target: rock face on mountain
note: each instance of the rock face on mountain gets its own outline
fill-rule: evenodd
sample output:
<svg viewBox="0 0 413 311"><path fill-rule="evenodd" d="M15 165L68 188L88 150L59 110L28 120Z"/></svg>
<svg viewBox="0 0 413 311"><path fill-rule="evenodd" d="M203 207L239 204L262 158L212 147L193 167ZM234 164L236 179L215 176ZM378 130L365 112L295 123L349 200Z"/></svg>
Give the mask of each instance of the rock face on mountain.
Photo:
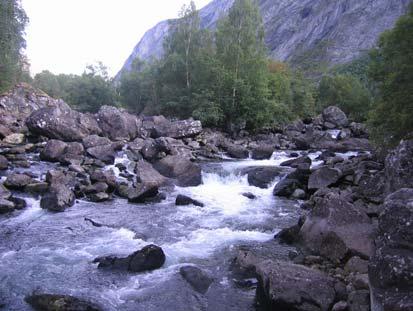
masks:
<svg viewBox="0 0 413 311"><path fill-rule="evenodd" d="M263 18L266 32L266 43L271 58L296 64L305 62L309 60L326 63L330 65L348 62L360 55L364 51L373 47L378 37L383 31L392 27L399 16L406 12L409 0L344 0L334 1L312 0L260 0L259 4ZM159 58L163 51L163 41L169 30L169 21L163 21L147 32L136 46L117 76L118 80L122 73L129 70L134 59L139 58L145 60L152 58ZM220 17L225 16L235 0L215 0L200 10L201 26L206 28L213 29Z"/></svg>

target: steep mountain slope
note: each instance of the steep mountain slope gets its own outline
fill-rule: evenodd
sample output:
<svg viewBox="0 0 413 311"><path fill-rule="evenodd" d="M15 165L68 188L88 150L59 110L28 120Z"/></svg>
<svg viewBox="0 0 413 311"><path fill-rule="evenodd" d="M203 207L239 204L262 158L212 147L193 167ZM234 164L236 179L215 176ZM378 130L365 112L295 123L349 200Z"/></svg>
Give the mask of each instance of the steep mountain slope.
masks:
<svg viewBox="0 0 413 311"><path fill-rule="evenodd" d="M373 47L380 33L392 27L399 16L406 12L410 0L259 0L259 4L263 18L266 32L266 41L270 58L311 67L312 63L323 64L327 66L348 62L364 51ZM148 31L137 45L119 73L129 70L132 62L136 57L147 60L152 57L159 58L162 54L162 43L169 30L169 21L163 21ZM200 11L202 27L213 29L220 17L224 16L232 5L234 0L214 0Z"/></svg>

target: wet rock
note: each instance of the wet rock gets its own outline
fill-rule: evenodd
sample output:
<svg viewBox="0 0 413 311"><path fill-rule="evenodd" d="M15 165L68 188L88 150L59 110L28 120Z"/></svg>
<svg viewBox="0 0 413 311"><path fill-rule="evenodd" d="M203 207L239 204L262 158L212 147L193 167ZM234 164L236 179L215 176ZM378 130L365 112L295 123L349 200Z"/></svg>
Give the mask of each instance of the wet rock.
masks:
<svg viewBox="0 0 413 311"><path fill-rule="evenodd" d="M137 183L140 183L145 184L151 186L159 187L163 186L167 183L167 179L163 176L149 163L143 160L138 162L137 162L135 167L136 179Z"/></svg>
<svg viewBox="0 0 413 311"><path fill-rule="evenodd" d="M247 193L242 193L243 196L251 200L253 200L257 198L254 194L250 192L245 192Z"/></svg>
<svg viewBox="0 0 413 311"><path fill-rule="evenodd" d="M5 186L9 189L18 190L22 190L22 189L33 181L32 178L25 174L22 174L14 173L9 175L4 183L4 187Z"/></svg>
<svg viewBox="0 0 413 311"><path fill-rule="evenodd" d="M107 145L102 145L94 147L88 148L86 151L88 155L103 162L107 164L113 164L115 159L116 152L115 149L115 145L111 144Z"/></svg>
<svg viewBox="0 0 413 311"><path fill-rule="evenodd" d="M61 170L49 170L46 174L46 182L50 184L50 185L55 184L61 184L68 185L72 186L75 182L75 174L72 172L65 171Z"/></svg>
<svg viewBox="0 0 413 311"><path fill-rule="evenodd" d="M91 148L104 145L109 145L112 143L107 137L103 137L96 135L89 135L82 140L82 143L85 149Z"/></svg>
<svg viewBox="0 0 413 311"><path fill-rule="evenodd" d="M35 182L27 185L26 184L25 191L34 194L42 194L48 191L49 184L45 182Z"/></svg>
<svg viewBox="0 0 413 311"><path fill-rule="evenodd" d="M3 184L0 184L0 199L6 199L6 200L10 198L12 194L11 193Z"/></svg>
<svg viewBox="0 0 413 311"><path fill-rule="evenodd" d="M140 151L144 159L148 161L153 162L158 160L166 156L170 151L170 150L164 140L158 139L148 139L146 140L145 140L142 147Z"/></svg>
<svg viewBox="0 0 413 311"><path fill-rule="evenodd" d="M309 169L312 163L312 160L307 156L303 156L298 158L288 160L280 164L280 166L286 166L294 168L296 168L299 166L303 167L303 165L307 166L308 170Z"/></svg>
<svg viewBox="0 0 413 311"><path fill-rule="evenodd" d="M15 145L19 145L24 143L25 141L25 135L20 133L14 133L7 136L3 139L3 142L8 144Z"/></svg>
<svg viewBox="0 0 413 311"><path fill-rule="evenodd" d="M183 187L191 187L200 185L202 183L202 179L201 168L196 164L190 161L179 156L167 156L154 164L154 168L161 174L164 176L175 179L177 181L177 185Z"/></svg>
<svg viewBox="0 0 413 311"><path fill-rule="evenodd" d="M351 281L353 285L356 290L365 290L363 289L369 290L369 281L367 273L365 274L358 274L352 277L351 280Z"/></svg>
<svg viewBox="0 0 413 311"><path fill-rule="evenodd" d="M204 204L187 196L179 194L176 198L175 204L178 206L193 205L201 207L204 207Z"/></svg>
<svg viewBox="0 0 413 311"><path fill-rule="evenodd" d="M313 252L324 256L332 260L341 260L346 256L348 252L367 258L371 257L373 250L373 237L374 229L369 218L364 212L357 209L346 198L335 192L326 192L323 197L314 197L315 205L307 217L300 231L300 238L305 247L309 249Z"/></svg>
<svg viewBox="0 0 413 311"><path fill-rule="evenodd" d="M308 180L310 172L304 164L304 169L300 167L291 173L286 176L286 177L276 184L273 190L273 195L283 197L288 197L292 196L297 189L307 189Z"/></svg>
<svg viewBox="0 0 413 311"><path fill-rule="evenodd" d="M0 199L0 214L3 214L8 213L14 211L15 207L15 204L11 201L1 198Z"/></svg>
<svg viewBox="0 0 413 311"><path fill-rule="evenodd" d="M141 120L136 116L130 114L122 110L112 106L102 106L99 111L96 115L96 119L101 130L103 135L109 138L114 141L131 140L135 139L139 135L141 130L142 124Z"/></svg>
<svg viewBox="0 0 413 311"><path fill-rule="evenodd" d="M401 142L397 148L393 151L386 157L385 166L386 192L388 194L398 190L402 188L413 188L413 140L407 140Z"/></svg>
<svg viewBox="0 0 413 311"><path fill-rule="evenodd" d="M128 201L132 203L144 203L149 199L157 196L158 192L158 187L154 185L148 184L139 184L134 187L128 189Z"/></svg>
<svg viewBox="0 0 413 311"><path fill-rule="evenodd" d="M42 196L40 203L41 208L46 209L50 211L57 212L63 212L67 208L73 206L75 202L75 195L66 185L62 184L52 184L47 193Z"/></svg>
<svg viewBox="0 0 413 311"><path fill-rule="evenodd" d="M21 198L13 197L9 199L10 201L14 203L15 209L21 210L22 209L26 208L27 206L27 204L25 200Z"/></svg>
<svg viewBox="0 0 413 311"><path fill-rule="evenodd" d="M52 139L56 139L68 142L73 141L80 141L84 138L92 134L99 134L101 131L95 119L91 115L78 112L71 109L67 106L61 106L53 108L43 108L35 111L27 118L26 123L30 131L35 134L44 136Z"/></svg>
<svg viewBox="0 0 413 311"><path fill-rule="evenodd" d="M349 308L347 309L350 311L370 311L370 292L367 290L357 290L359 291L354 291L349 294L348 303Z"/></svg>
<svg viewBox="0 0 413 311"><path fill-rule="evenodd" d="M238 145L232 144L228 144L224 146L224 148L230 157L238 159L245 159L249 157L249 152L245 147Z"/></svg>
<svg viewBox="0 0 413 311"><path fill-rule="evenodd" d="M291 198L299 200L302 200L306 198L307 197L307 193L304 190L300 189L295 189L295 190L291 196Z"/></svg>
<svg viewBox="0 0 413 311"><path fill-rule="evenodd" d="M266 260L260 263L256 268L259 284L257 291L257 298L260 304L271 310L295 310L299 311L310 310L320 310L325 311L330 310L333 305L335 299L334 280L330 277L320 271L311 269L307 267L286 262Z"/></svg>
<svg viewBox="0 0 413 311"><path fill-rule="evenodd" d="M119 270L125 270L133 272L138 272L149 271L157 269L162 267L165 262L166 258L164 253L162 249L155 245L148 245L143 248L124 258L120 258L113 256L100 257L95 259L94 262L98 264L98 268L103 268Z"/></svg>
<svg viewBox="0 0 413 311"><path fill-rule="evenodd" d="M114 190L116 186L116 177L112 169L108 170L94 169L96 170L89 171L90 182L91 181L94 185L94 183L103 182L107 184L109 186L108 191L110 192Z"/></svg>
<svg viewBox="0 0 413 311"><path fill-rule="evenodd" d="M95 194L101 192L107 192L109 187L105 182L98 182L84 188L83 190L85 194Z"/></svg>
<svg viewBox="0 0 413 311"><path fill-rule="evenodd" d="M413 306L413 297L411 294L413 291L413 250L411 246L413 245L413 189L409 188L403 188L387 196L381 213L378 220L379 224L379 229L378 236L376 240L376 248L375 253L370 261L369 270L369 278L372 291L373 303L378 309L391 310L410 310Z"/></svg>
<svg viewBox="0 0 413 311"><path fill-rule="evenodd" d="M348 260L344 268L345 272L350 273L355 273L366 274L368 271L368 261L366 260L364 260L357 256L354 256Z"/></svg>
<svg viewBox="0 0 413 311"><path fill-rule="evenodd" d="M252 167L244 169L240 172L243 174L247 174L248 182L249 184L263 189L267 188L270 184L274 182L275 178L279 176L282 172L283 170L278 167L273 167L267 166L269 167Z"/></svg>
<svg viewBox="0 0 413 311"><path fill-rule="evenodd" d="M348 126L349 124L346 114L339 108L334 106L330 106L330 107L325 108L322 113L322 114L324 121L329 123L333 125L333 128L338 127L336 128L340 128Z"/></svg>
<svg viewBox="0 0 413 311"><path fill-rule="evenodd" d="M205 294L208 290L213 281L213 279L204 271L196 267L192 266L183 266L185 267L181 267L179 271L182 277L198 292L202 294Z"/></svg>
<svg viewBox="0 0 413 311"><path fill-rule="evenodd" d="M275 235L275 238L279 240L282 243L288 244L290 245L296 243L299 239L299 234L301 227L302 226L298 224L296 225L282 229L280 232Z"/></svg>
<svg viewBox="0 0 413 311"><path fill-rule="evenodd" d="M252 149L252 158L255 160L259 160L270 159L275 150L275 149L274 145L264 144L260 144Z"/></svg>
<svg viewBox="0 0 413 311"><path fill-rule="evenodd" d="M89 195L88 197L90 201L95 202L97 203L106 201L110 199L110 195L104 192L97 192L99 193L94 193Z"/></svg>
<svg viewBox="0 0 413 311"><path fill-rule="evenodd" d="M308 189L312 190L316 190L322 188L328 187L337 183L340 178L342 177L342 173L339 169L327 167L328 166L324 166L312 172L309 178L308 185Z"/></svg>
<svg viewBox="0 0 413 311"><path fill-rule="evenodd" d="M153 127L150 135L154 138L165 137L169 137L177 139L187 138L196 136L202 132L202 126L201 122L191 119L171 122L163 118L162 122L157 123L153 123Z"/></svg>
<svg viewBox="0 0 413 311"><path fill-rule="evenodd" d="M8 168L8 163L9 165L7 158L2 155L0 155L0 170L7 170Z"/></svg>
<svg viewBox="0 0 413 311"><path fill-rule="evenodd" d="M53 139L48 141L43 149L40 153L40 159L44 161L55 162L59 162L61 157L65 152L67 145L66 143L59 140L58 140Z"/></svg>
<svg viewBox="0 0 413 311"><path fill-rule="evenodd" d="M333 305L332 311L348 311L348 305L346 301L340 301Z"/></svg>
<svg viewBox="0 0 413 311"><path fill-rule="evenodd" d="M102 310L100 307L90 302L85 301L75 297L64 295L40 294L35 294L29 296L25 298L25 301L33 307L37 311L98 311Z"/></svg>
<svg viewBox="0 0 413 311"><path fill-rule="evenodd" d="M369 136L368 131L366 125L365 125L361 123L352 122L350 125L350 128L352 136L358 138L368 138Z"/></svg>

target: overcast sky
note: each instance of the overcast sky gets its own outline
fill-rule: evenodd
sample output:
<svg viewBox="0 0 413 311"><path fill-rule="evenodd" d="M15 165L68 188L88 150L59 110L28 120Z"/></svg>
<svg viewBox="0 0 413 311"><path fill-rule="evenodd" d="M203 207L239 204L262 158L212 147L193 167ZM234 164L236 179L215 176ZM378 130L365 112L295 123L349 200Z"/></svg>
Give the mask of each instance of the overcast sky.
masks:
<svg viewBox="0 0 413 311"><path fill-rule="evenodd" d="M108 67L110 76L115 75L145 32L162 20L177 17L179 11L183 4L187 4L190 0L22 0L23 6L30 20L26 33L27 46L26 53L31 63L31 72L34 74L46 69L56 74L63 73L70 73L81 74L86 65L100 60ZM198 9L204 6L211 0L195 0Z"/></svg>

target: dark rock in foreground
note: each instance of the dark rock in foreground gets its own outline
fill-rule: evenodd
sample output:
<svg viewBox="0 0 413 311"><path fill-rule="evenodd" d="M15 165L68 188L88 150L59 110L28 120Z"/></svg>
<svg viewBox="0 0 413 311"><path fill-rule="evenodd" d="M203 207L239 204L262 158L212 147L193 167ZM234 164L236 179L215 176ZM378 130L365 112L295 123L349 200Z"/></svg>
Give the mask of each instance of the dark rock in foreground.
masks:
<svg viewBox="0 0 413 311"><path fill-rule="evenodd" d="M385 166L385 173L387 184L387 194L402 188L413 188L413 140L407 140L400 143L398 147L387 156Z"/></svg>
<svg viewBox="0 0 413 311"><path fill-rule="evenodd" d="M334 288L334 280L323 272L287 262L267 260L259 263L256 267L259 283L257 290L257 297L259 304L265 306L270 310L288 310L301 311L316 310L325 311L330 310L333 305L336 294Z"/></svg>
<svg viewBox="0 0 413 311"><path fill-rule="evenodd" d="M94 260L95 263L98 263L98 268L103 268L119 270L124 270L134 272L138 272L149 271L157 269L162 267L165 262L166 258L164 253L162 249L155 245L149 245L132 254L127 257L121 258L114 256L99 257Z"/></svg>
<svg viewBox="0 0 413 311"><path fill-rule="evenodd" d="M35 294L25 298L25 301L33 307L37 311L99 311L103 309L94 304L80 299L75 297L64 295L40 294Z"/></svg>
<svg viewBox="0 0 413 311"><path fill-rule="evenodd" d="M183 206L192 204L196 206L203 207L204 207L204 205L203 203L193 199L187 196L179 194L176 198L175 204L178 206Z"/></svg>
<svg viewBox="0 0 413 311"><path fill-rule="evenodd" d="M196 267L192 266L186 266L180 268L180 273L183 278L198 292L202 294L205 294L208 290L213 281L213 279L204 271Z"/></svg>
<svg viewBox="0 0 413 311"><path fill-rule="evenodd" d="M243 170L242 173L247 173L248 177L248 183L251 185L264 189L268 187L274 182L275 178L279 176L282 172L283 170L278 167L273 167L270 166L266 167L256 167L248 168Z"/></svg>

